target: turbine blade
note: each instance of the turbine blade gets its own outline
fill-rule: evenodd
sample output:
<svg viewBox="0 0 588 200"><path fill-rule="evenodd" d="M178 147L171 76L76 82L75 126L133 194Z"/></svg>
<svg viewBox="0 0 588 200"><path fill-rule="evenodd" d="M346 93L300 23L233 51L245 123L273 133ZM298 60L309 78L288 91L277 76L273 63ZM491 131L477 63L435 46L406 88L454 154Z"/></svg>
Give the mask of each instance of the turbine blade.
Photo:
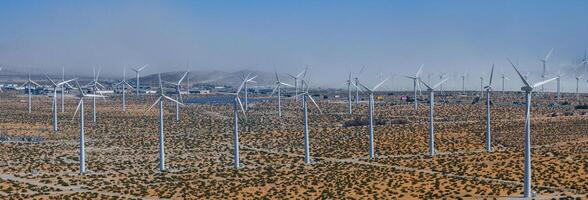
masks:
<svg viewBox="0 0 588 200"><path fill-rule="evenodd" d="M72 79L58 83L56 86L60 86L67 83L72 81L77 80L77 78L73 78L75 79Z"/></svg>
<svg viewBox="0 0 588 200"><path fill-rule="evenodd" d="M434 88L432 88L420 79L418 79L421 84L425 86L429 89L431 90Z"/></svg>
<svg viewBox="0 0 588 200"><path fill-rule="evenodd" d="M542 61L547 62L554 49L552 48L545 57L546 58Z"/></svg>
<svg viewBox="0 0 588 200"><path fill-rule="evenodd" d="M372 90L373 91L374 91L379 87L382 85L383 85L383 83L387 81L389 78L389 77L385 79L375 86Z"/></svg>
<svg viewBox="0 0 588 200"><path fill-rule="evenodd" d="M169 100L175 103L182 105L184 105L184 104L170 97L164 95L161 97L165 97L164 98Z"/></svg>
<svg viewBox="0 0 588 200"><path fill-rule="evenodd" d="M76 79L76 84L78 88L79 92L81 96L84 96L84 94L81 86L80 86L78 81Z"/></svg>
<svg viewBox="0 0 588 200"><path fill-rule="evenodd" d="M134 89L134 87L125 81L124 80L124 84L125 84L132 89Z"/></svg>
<svg viewBox="0 0 588 200"><path fill-rule="evenodd" d="M242 90L244 86L247 81L247 79L243 81L242 82L238 88L237 92L235 93L239 94L241 90Z"/></svg>
<svg viewBox="0 0 588 200"><path fill-rule="evenodd" d="M530 87L530 85L524 77L519 71L516 67L512 62L511 60L507 58L507 59L509 62L513 67L521 79L522 81L525 85Z"/></svg>
<svg viewBox="0 0 588 200"><path fill-rule="evenodd" d="M278 84L277 83L276 87L275 87L270 95L270 97L273 96L273 95L277 90L280 85Z"/></svg>
<svg viewBox="0 0 588 200"><path fill-rule="evenodd" d="M160 96L146 111L145 113L149 112L160 100L161 102L162 97Z"/></svg>
<svg viewBox="0 0 588 200"><path fill-rule="evenodd" d="M99 86L103 88L107 88L106 87L98 82L96 82L97 86Z"/></svg>
<svg viewBox="0 0 588 200"><path fill-rule="evenodd" d="M101 69L99 69L97 74L94 80L97 82L99 75L100 77Z"/></svg>
<svg viewBox="0 0 588 200"><path fill-rule="evenodd" d="M164 83L176 86L180 85L172 82L167 81L163 81Z"/></svg>
<svg viewBox="0 0 588 200"><path fill-rule="evenodd" d="M45 73L46 78L51 82L53 86L56 86L56 83L46 74Z"/></svg>
<svg viewBox="0 0 588 200"><path fill-rule="evenodd" d="M181 83L187 75L188 73L189 72L185 72L178 82L177 84L180 85L178 84L182 84Z"/></svg>
<svg viewBox="0 0 588 200"><path fill-rule="evenodd" d="M442 84L448 80L448 78L444 78L444 79L435 85L434 85L432 89L434 89L438 87Z"/></svg>
<svg viewBox="0 0 588 200"><path fill-rule="evenodd" d="M322 111L316 102L312 97L312 96L307 94L307 95L311 101L319 111L319 113L323 114L322 113Z"/></svg>
<svg viewBox="0 0 588 200"><path fill-rule="evenodd" d="M254 82L254 83L256 82L252 80L259 76L256 75L252 77L247 80L250 82Z"/></svg>
<svg viewBox="0 0 588 200"><path fill-rule="evenodd" d="M237 101L244 116L246 119L246 114L242 103L239 97L237 96L235 97Z"/></svg>
<svg viewBox="0 0 588 200"><path fill-rule="evenodd" d="M141 71L149 65L147 64L146 64L141 67L135 70L138 72Z"/></svg>
<svg viewBox="0 0 588 200"><path fill-rule="evenodd" d="M556 77L543 81L536 83L532 86L534 88L542 85L557 79L557 77Z"/></svg>
<svg viewBox="0 0 588 200"><path fill-rule="evenodd" d="M278 82L280 82L279 79L277 72L278 71L275 71L275 75L277 83Z"/></svg>
<svg viewBox="0 0 588 200"><path fill-rule="evenodd" d="M286 83L280 82L280 84L290 87L294 87L294 86Z"/></svg>
<svg viewBox="0 0 588 200"><path fill-rule="evenodd" d="M304 70L297 74L295 77L298 78L307 71L306 70L305 68Z"/></svg>
<svg viewBox="0 0 588 200"><path fill-rule="evenodd" d="M83 96L79 98L81 99L80 100L72 117L72 122L75 118L75 116L76 116L79 109L81 105ZM81 114L83 114L82 112Z"/></svg>
<svg viewBox="0 0 588 200"><path fill-rule="evenodd" d="M372 92L372 90L371 90L366 86L360 82L358 82L358 85L362 87L362 89L363 87L365 91L366 90L370 92Z"/></svg>
<svg viewBox="0 0 588 200"><path fill-rule="evenodd" d="M491 70L490 78L489 82L489 86L493 85L492 84L493 77L494 67L495 66L493 63Z"/></svg>
<svg viewBox="0 0 588 200"><path fill-rule="evenodd" d="M34 81L30 80L29 82L37 86L42 86Z"/></svg>
<svg viewBox="0 0 588 200"><path fill-rule="evenodd" d="M424 66L424 64L421 64L416 74L415 73L415 77L417 77L417 79L420 75L422 71L422 69Z"/></svg>
<svg viewBox="0 0 588 200"><path fill-rule="evenodd" d="M358 77L360 74L361 76L361 74L364 70L366 66L362 66L362 67L356 77Z"/></svg>

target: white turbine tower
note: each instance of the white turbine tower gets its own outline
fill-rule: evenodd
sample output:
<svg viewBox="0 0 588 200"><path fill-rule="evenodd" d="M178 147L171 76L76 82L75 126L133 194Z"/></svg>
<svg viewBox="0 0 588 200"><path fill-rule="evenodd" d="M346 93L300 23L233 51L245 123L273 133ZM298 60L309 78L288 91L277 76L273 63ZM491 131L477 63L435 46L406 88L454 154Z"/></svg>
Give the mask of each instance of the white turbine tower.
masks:
<svg viewBox="0 0 588 200"><path fill-rule="evenodd" d="M94 75L93 80L87 86L91 87L92 89L93 94L92 99L92 123L95 124L96 122L96 100L97 92L101 94L99 95L102 95L102 93L99 88L101 88L99 87L105 88L102 84L98 82L98 80L100 73L100 69L96 75L96 72L94 68L93 70Z"/></svg>
<svg viewBox="0 0 588 200"><path fill-rule="evenodd" d="M290 87L295 87L291 85L281 82L279 79L277 72L275 72L276 80L275 84L276 84L275 88L274 89L270 95L271 97L277 90L278 104L277 111L278 117L282 117L281 97L281 87L282 85Z"/></svg>
<svg viewBox="0 0 588 200"><path fill-rule="evenodd" d="M239 97L239 94L248 80L250 79L249 76L246 76L243 81L240 85L235 93L226 93L229 95L233 96L233 126L234 124L233 131L233 152L234 158L233 156L234 161L233 164L235 169L239 169L242 166L240 162L240 155L239 151L240 149L239 144L240 146L239 139L239 131L238 118L239 108L242 112L246 120L246 115L245 110Z"/></svg>
<svg viewBox="0 0 588 200"><path fill-rule="evenodd" d="M140 71L141 71L147 67L149 65L143 65L142 67L136 68L131 68L132 70L136 72L136 86L135 88L136 92L136 96L139 97L140 87L139 87Z"/></svg>
<svg viewBox="0 0 588 200"><path fill-rule="evenodd" d="M75 97L79 97L79 103L73 115L74 119L79 109L80 111L80 138L79 143L80 147L79 154L80 170L80 174L82 174L86 172L85 163L85 145L84 124L84 103L83 98L86 97L100 97L105 98L105 96L92 94L84 94L82 88L76 80L76 83L79 90L79 94Z"/></svg>
<svg viewBox="0 0 588 200"><path fill-rule="evenodd" d="M483 95L483 87L484 89L483 82L484 78L482 75L480 78L480 99Z"/></svg>
<svg viewBox="0 0 588 200"><path fill-rule="evenodd" d="M464 74L461 75L462 83L462 92L465 96L466 93L465 88L465 80L467 76L468 75L464 73Z"/></svg>
<svg viewBox="0 0 588 200"><path fill-rule="evenodd" d="M250 78L247 78L251 75L249 73L247 76L243 76L242 79L242 81L245 81L244 86L244 94L245 106L244 108L247 112L248 108L248 83L255 83L257 82L253 80L257 77L257 75Z"/></svg>
<svg viewBox="0 0 588 200"><path fill-rule="evenodd" d="M421 83L427 87L427 91L429 92L429 106L430 110L429 115L429 155L434 156L436 151L434 141L435 143L434 132L434 117L433 119L434 113L434 94L435 88L439 87L442 84L447 81L447 77L436 84L432 87L431 87L421 80Z"/></svg>
<svg viewBox="0 0 588 200"><path fill-rule="evenodd" d="M160 118L159 143L159 158L160 156L159 162L160 160L159 167L161 172L162 172L166 171L165 162L165 154L164 133L164 99L167 99L178 104L183 105L182 103L175 100L165 95L161 79L161 75L159 73L158 77L159 83L159 97L149 108L146 112L147 112L151 109L158 103L160 108L159 113Z"/></svg>
<svg viewBox="0 0 588 200"><path fill-rule="evenodd" d="M57 108L57 88L59 88L63 85L68 83L74 80L76 80L76 78L65 81L59 82L60 83L55 83L49 76L45 74L47 79L50 81L53 87L52 107L53 117L53 129L54 131L58 131L58 127Z"/></svg>
<svg viewBox="0 0 588 200"><path fill-rule="evenodd" d="M31 79L30 73L29 73L27 82L24 83L21 87L22 87L26 86L28 91L28 113L31 113L32 111L32 102L31 93L32 93L31 89L33 85L37 86L41 86L39 84L32 80Z"/></svg>
<svg viewBox="0 0 588 200"><path fill-rule="evenodd" d="M549 58L552 53L554 49L552 48L547 54L544 58L539 60L542 64L542 72L541 76L542 80L546 80L545 79L547 75L547 63L549 59ZM545 87L541 86L541 92L544 92L544 88Z"/></svg>
<svg viewBox="0 0 588 200"><path fill-rule="evenodd" d="M126 112L126 86L127 86L132 89L134 88L126 81L126 68L123 68L123 79L118 83L114 85L115 87L119 85L122 87L122 111L125 112Z"/></svg>
<svg viewBox="0 0 588 200"><path fill-rule="evenodd" d="M493 149L491 145L491 116L490 118L491 113L490 106L491 103L490 96L493 89L492 87L493 73L494 69L494 65L493 63L491 70L490 78L489 80L489 84L483 88L486 90L486 139L486 151L491 153Z"/></svg>
<svg viewBox="0 0 588 200"><path fill-rule="evenodd" d="M560 102L560 97L561 99L560 93L561 83L560 85L561 79L561 77L565 75L560 72L562 71L558 71L557 78L556 76L557 80L557 92L556 96L557 98L557 102Z"/></svg>
<svg viewBox="0 0 588 200"><path fill-rule="evenodd" d="M365 68L365 66L363 66L360 70L358 74L355 76L354 80L355 84L354 84L356 88L355 100L355 104L358 105L359 103L360 98L359 95L359 89L360 91L359 84L359 77L364 70Z"/></svg>
<svg viewBox="0 0 588 200"><path fill-rule="evenodd" d="M583 74L581 75L577 75L575 76L576 82L576 88L575 93L576 97L576 101L579 101L579 83L580 79L585 75Z"/></svg>
<svg viewBox="0 0 588 200"><path fill-rule="evenodd" d="M353 113L352 106L352 100L351 89L351 85L355 85L353 86L357 87L352 81L351 73L350 71L349 76L346 82L348 93L348 114L352 115L351 114Z"/></svg>
<svg viewBox="0 0 588 200"><path fill-rule="evenodd" d="M387 78L372 88L371 89L366 86L360 82L358 82L359 86L360 86L365 90L369 92L368 116L369 118L369 158L371 159L375 159L374 144L374 126L373 122L374 106L374 91L379 87L386 81L389 79Z"/></svg>
<svg viewBox="0 0 588 200"><path fill-rule="evenodd" d="M320 108L316 102L309 93L308 90L308 85L303 79L301 82L302 86L300 87L302 88L304 93L298 94L302 96L303 113L304 133L304 160L305 164L309 164L311 163L310 156L310 144L309 140L308 119L308 102L309 98L310 100L315 106L322 115L322 112Z"/></svg>
<svg viewBox="0 0 588 200"><path fill-rule="evenodd" d="M414 76L404 76L406 77L413 80L414 99L414 106L413 110L416 112L418 109L418 102L417 91L417 87L420 87L420 75L422 71L422 69L424 65L422 63Z"/></svg>
<svg viewBox="0 0 588 200"><path fill-rule="evenodd" d="M586 73L588 61L588 57L587 50L586 48L585 51L584 57L581 62L582 65L583 63L584 73Z"/></svg>
<svg viewBox="0 0 588 200"><path fill-rule="evenodd" d="M447 74L446 73L442 73L441 75L440 73L439 80L442 80L446 78L447 76ZM440 94L442 95L444 94L443 85L442 83L439 88Z"/></svg>
<svg viewBox="0 0 588 200"><path fill-rule="evenodd" d="M298 99L298 93L299 89L298 84L299 80L301 77L304 78L308 69L308 67L307 66L304 70L299 73L295 75L287 74L289 76L294 79L295 95L295 100L297 103Z"/></svg>
<svg viewBox="0 0 588 200"><path fill-rule="evenodd" d="M61 88L61 93L60 97L61 103L61 111L63 114L64 110L64 96L65 86L70 86L68 87L73 88L69 83L65 83L67 84L61 85L60 90ZM63 66L62 69L62 78L61 80L62 82L65 81L65 71Z"/></svg>
<svg viewBox="0 0 588 200"><path fill-rule="evenodd" d="M185 78L187 76L188 72L185 72L179 80L178 82L167 82L166 80L166 83L170 84L174 86L175 86L176 92L177 97L178 101L183 103L183 101L181 93L181 83ZM177 102L176 104L176 121L179 121L180 117L180 106Z"/></svg>
<svg viewBox="0 0 588 200"><path fill-rule="evenodd" d="M511 80L507 77L506 77L504 73L501 75L502 83L502 93L506 92L505 91L505 80Z"/></svg>
<svg viewBox="0 0 588 200"><path fill-rule="evenodd" d="M528 198L532 196L531 191L531 134L531 97L533 89L539 86L541 86L558 78L557 77L546 80L530 85L528 82L519 71L509 58L508 60L515 70L521 79L524 84L524 86L520 89L525 92L526 96L525 126L525 133L524 138L525 144L524 157L525 155L524 162L524 197Z"/></svg>

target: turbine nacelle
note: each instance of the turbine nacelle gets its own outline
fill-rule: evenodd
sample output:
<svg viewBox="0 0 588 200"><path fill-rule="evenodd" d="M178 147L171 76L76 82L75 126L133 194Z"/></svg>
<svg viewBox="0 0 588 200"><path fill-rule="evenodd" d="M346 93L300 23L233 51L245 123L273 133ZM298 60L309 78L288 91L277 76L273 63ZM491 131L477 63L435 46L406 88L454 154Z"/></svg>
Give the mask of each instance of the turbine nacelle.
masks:
<svg viewBox="0 0 588 200"><path fill-rule="evenodd" d="M521 89L523 91L529 93L533 91L533 89L537 87L545 84L554 80L558 79L558 77L556 77L543 81L533 84L534 85L529 84L525 77L523 76L517 68L512 62L511 60L507 58L507 59L512 66L515 70L521 79L521 80L524 84L523 88L522 86ZM546 58L548 58L549 54L548 55Z"/></svg>

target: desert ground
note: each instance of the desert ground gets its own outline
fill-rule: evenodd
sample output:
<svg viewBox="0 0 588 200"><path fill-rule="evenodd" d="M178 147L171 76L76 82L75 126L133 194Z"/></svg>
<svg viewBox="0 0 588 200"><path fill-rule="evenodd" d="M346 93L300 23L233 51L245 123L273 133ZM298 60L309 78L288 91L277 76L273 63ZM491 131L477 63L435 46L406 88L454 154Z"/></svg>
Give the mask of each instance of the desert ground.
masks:
<svg viewBox="0 0 588 200"><path fill-rule="evenodd" d="M127 112L121 112L120 96L110 96L107 100L97 99L97 123L92 123L92 98L85 99L87 173L79 175L79 119L73 116L77 102L76 98L65 98L65 112L58 112L60 131L54 132L51 128L51 98L46 96L34 96L33 101L33 113L27 113L25 96L9 92L0 94L0 153L0 199L296 199L504 199L522 197L523 161L524 105L513 105L524 100L520 92L494 93L492 99L492 136L493 152L485 152L485 106L483 101L472 105L472 96L437 96L435 111L435 136L438 155L428 156L428 104L424 94L417 112L413 112L413 103L400 101L400 94L381 93L384 99L375 104L375 139L376 159L368 160L367 102L353 103L353 114L348 114L345 99L318 99L322 114L311 106L309 116L310 147L313 164L303 163L303 129L301 104L290 98L284 98L283 118L277 118L275 102L251 103L246 117L239 116L242 169L233 169L232 122L233 108L231 104L191 104L181 107L181 120L175 121L175 104L166 101L165 107L165 131L167 171L161 173L158 168L158 150L159 118L158 109L147 110L154 100L154 96L145 96L139 99L130 94L127 100ZM578 102L572 94L566 94L560 103L550 106L556 100L552 93L534 95L532 110L533 189L537 194L536 199L588 199L588 111L574 106L588 102L588 98L582 96ZM195 98L187 95L184 99Z"/></svg>

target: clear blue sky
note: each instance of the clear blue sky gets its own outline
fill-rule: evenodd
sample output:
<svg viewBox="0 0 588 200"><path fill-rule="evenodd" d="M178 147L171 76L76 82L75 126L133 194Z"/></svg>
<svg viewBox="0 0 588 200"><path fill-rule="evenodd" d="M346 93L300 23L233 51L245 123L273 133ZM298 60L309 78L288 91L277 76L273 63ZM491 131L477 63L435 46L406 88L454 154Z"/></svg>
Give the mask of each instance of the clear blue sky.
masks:
<svg viewBox="0 0 588 200"><path fill-rule="evenodd" d="M512 74L505 58L519 59L524 71L532 71L537 77L540 64L538 60L554 47L550 68L552 72L559 69L568 71L572 62L580 58L588 44L588 1L509 1L505 0L483 1L460 0L446 1L304 1L300 0L286 1L48 1L11 1L1 0L0 5L0 64L25 66L48 71L57 71L63 65L69 72L90 74L92 66L102 67L109 74L119 73L121 67L138 65L146 63L152 66L146 73L174 70L184 70L188 60L192 70L216 69L229 71L243 69L273 70L273 65L281 72L295 72L310 64L315 82L321 85L339 86L351 69L366 65L365 79L376 81L379 71L384 75L412 73L418 65L425 64L425 74L446 72L457 79L457 75L466 71L473 76L470 81L473 86L483 71L488 71L492 62L498 65L497 71ZM396 77L387 87L393 88L408 87L409 81Z"/></svg>

